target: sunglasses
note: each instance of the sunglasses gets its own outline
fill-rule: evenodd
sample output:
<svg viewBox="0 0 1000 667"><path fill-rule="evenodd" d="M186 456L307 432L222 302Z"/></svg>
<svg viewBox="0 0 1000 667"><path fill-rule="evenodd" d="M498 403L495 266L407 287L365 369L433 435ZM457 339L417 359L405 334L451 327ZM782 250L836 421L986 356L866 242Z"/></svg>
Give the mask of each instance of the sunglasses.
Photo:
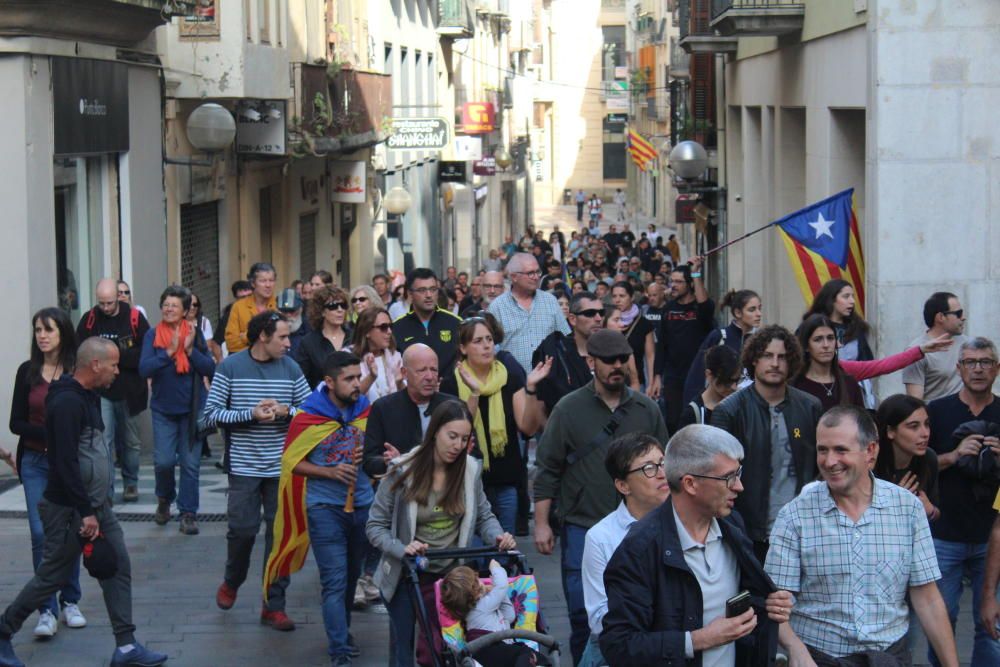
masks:
<svg viewBox="0 0 1000 667"><path fill-rule="evenodd" d="M196 302L192 302L191 307L194 308L200 308L200 303Z"/></svg>
<svg viewBox="0 0 1000 667"><path fill-rule="evenodd" d="M123 295L127 296L131 294L131 291L129 290L118 290L118 295Z"/></svg>
<svg viewBox="0 0 1000 667"><path fill-rule="evenodd" d="M595 354L595 358L608 365L612 365L617 362L623 365L627 364L628 361L631 355L627 354L621 354L623 355L609 356L611 357L597 356Z"/></svg>
<svg viewBox="0 0 1000 667"><path fill-rule="evenodd" d="M964 309L960 309L952 311L946 311L942 314L946 316L950 315L954 315L957 319L962 319L964 313Z"/></svg>
<svg viewBox="0 0 1000 667"><path fill-rule="evenodd" d="M603 317L605 314L605 309L586 309L571 313L578 316L582 316L588 318L593 318L599 316Z"/></svg>
<svg viewBox="0 0 1000 667"><path fill-rule="evenodd" d="M324 309L328 311L345 310L347 309L347 304L344 302L338 301L336 302L331 302L324 304Z"/></svg>
<svg viewBox="0 0 1000 667"><path fill-rule="evenodd" d="M362 297L355 297L351 299L351 304L361 303L369 301L368 297Z"/></svg>
<svg viewBox="0 0 1000 667"><path fill-rule="evenodd" d="M377 329L383 333L388 333L391 329L391 323L382 323L384 324L374 325L372 329Z"/></svg>

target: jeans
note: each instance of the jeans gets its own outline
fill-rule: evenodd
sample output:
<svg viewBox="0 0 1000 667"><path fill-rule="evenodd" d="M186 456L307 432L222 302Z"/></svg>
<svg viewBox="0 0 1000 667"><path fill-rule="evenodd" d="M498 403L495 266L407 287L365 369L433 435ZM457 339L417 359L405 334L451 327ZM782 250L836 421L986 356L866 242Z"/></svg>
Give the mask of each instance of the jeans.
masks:
<svg viewBox="0 0 1000 667"><path fill-rule="evenodd" d="M172 503L176 498L178 512L196 514L199 506L199 478L201 455L201 446L191 441L191 415L174 416L151 410L154 441L155 492L157 497ZM176 486L174 470L179 464L180 470L179 493Z"/></svg>
<svg viewBox="0 0 1000 667"><path fill-rule="evenodd" d="M516 486L487 486L484 490L493 512L505 532L514 535L518 506L518 494Z"/></svg>
<svg viewBox="0 0 1000 667"><path fill-rule="evenodd" d="M33 577L24 587L0 618L0 637L9 638L21 628L26 618L55 594L70 578L75 568L79 567L82 549L78 534L81 524L81 517L75 509L51 503L43 499L38 506L45 533L42 561ZM117 645L134 643L132 612L130 562L122 530L107 501L95 514L102 534L116 554L117 570L113 577L99 581Z"/></svg>
<svg viewBox="0 0 1000 667"><path fill-rule="evenodd" d="M580 660L590 636L590 631L583 593L581 567L586 533L588 529L574 524L564 523L561 532L561 565L563 590L567 605L571 627L570 647L572 656L572 664L576 665Z"/></svg>
<svg viewBox="0 0 1000 667"><path fill-rule="evenodd" d="M601 652L599 644L599 636L591 634L589 638L582 656L581 660L576 667L603 667L608 664Z"/></svg>
<svg viewBox="0 0 1000 667"><path fill-rule="evenodd" d="M227 559L225 567L225 582L235 590L247 579L252 551L260 526L262 510L265 523L265 546L262 570L266 567L267 560L271 552L273 539L273 525L276 512L279 477L253 477L230 474L227 504ZM267 611L283 611L285 607L285 591L290 581L289 577L281 577L268 588Z"/></svg>
<svg viewBox="0 0 1000 667"><path fill-rule="evenodd" d="M122 473L123 482L125 486L134 486L138 484L138 477L141 441L139 435L138 416L130 416L126 399L114 401L102 397L100 402L102 418L105 426L104 436L108 443L115 443L118 429L123 429L125 437L123 451L117 452Z"/></svg>
<svg viewBox="0 0 1000 667"><path fill-rule="evenodd" d="M47 484L49 468L47 454L29 449L25 449L22 458L20 472L26 502L29 526L31 536L33 568L37 572L42 560L45 535L42 520L39 513L38 504L41 500ZM70 577L60 591L61 604L78 604L82 595L80 585L80 563L77 559ZM39 611L50 611L57 616L60 608L55 595L39 607Z"/></svg>
<svg viewBox="0 0 1000 667"><path fill-rule="evenodd" d="M342 507L330 505L319 505L307 508L308 529L314 558L319 569L322 592L322 614L328 642L328 653L332 659L350 654L348 639L354 593L364 557L364 549L366 542L365 527L368 517L368 508L357 508L351 513L345 512Z"/></svg>
<svg viewBox="0 0 1000 667"><path fill-rule="evenodd" d="M984 667L1000 665L1000 641L994 640L988 635L979 620L987 544L961 543L933 539L939 567L942 575L937 584L943 598L953 630L957 621L960 599L962 595L962 576L967 576L971 581L973 600L972 614L975 631L971 667ZM928 656L932 666L941 667L932 647L928 646Z"/></svg>

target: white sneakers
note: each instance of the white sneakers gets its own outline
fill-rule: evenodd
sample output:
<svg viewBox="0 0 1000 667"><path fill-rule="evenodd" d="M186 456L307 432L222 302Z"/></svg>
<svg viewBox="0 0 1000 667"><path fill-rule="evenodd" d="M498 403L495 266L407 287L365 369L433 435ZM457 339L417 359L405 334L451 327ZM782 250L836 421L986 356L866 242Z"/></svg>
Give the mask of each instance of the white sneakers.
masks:
<svg viewBox="0 0 1000 667"><path fill-rule="evenodd" d="M86 619L81 612L79 608L76 604L68 603L63 606L61 613L61 617L63 622L67 627L76 629L85 627L87 623Z"/></svg>
<svg viewBox="0 0 1000 667"><path fill-rule="evenodd" d="M53 637L56 634L58 627L57 619L49 610L40 612L38 622L33 633L36 638L41 638L45 639Z"/></svg>

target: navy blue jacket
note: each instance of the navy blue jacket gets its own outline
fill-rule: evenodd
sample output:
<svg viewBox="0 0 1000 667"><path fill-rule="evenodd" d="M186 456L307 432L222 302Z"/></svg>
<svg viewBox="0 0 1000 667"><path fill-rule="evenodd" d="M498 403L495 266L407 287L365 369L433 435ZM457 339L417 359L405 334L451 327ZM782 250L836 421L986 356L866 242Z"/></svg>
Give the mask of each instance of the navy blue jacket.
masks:
<svg viewBox="0 0 1000 667"><path fill-rule="evenodd" d="M710 348L720 344L724 344L734 350L739 358L742 352L743 343L745 338L742 330L732 322L724 328L726 333L725 340L721 341L723 329L717 328L710 332L701 345L691 363L684 385L682 396L683 405L688 405L694 398L705 390L705 354Z"/></svg>
<svg viewBox="0 0 1000 667"><path fill-rule="evenodd" d="M700 652L691 661L685 657L685 633L704 628L702 593L696 578L687 565L681 548L673 513L672 500L668 500L634 525L607 565L604 576L608 605L600 638L601 652L611 667L648 667L652 665L698 667L702 664ZM753 553L752 544L737 512L718 521L724 542L733 550L740 570L740 590L750 590L759 623L752 633L737 641L736 667L766 667L773 664L777 646L777 625L768 619L764 599L776 588Z"/></svg>
<svg viewBox="0 0 1000 667"><path fill-rule="evenodd" d="M215 363L208 351L206 343L200 329L196 329L195 343L189 357L191 372L181 375L176 372L174 359L168 356L165 349L152 347L157 328L152 328L144 336L138 371L141 376L152 380L152 397L150 403L150 408L165 415L178 416L194 414L204 405L207 393L202 382L202 377L210 378L214 375ZM198 392L192 397L192 391Z"/></svg>

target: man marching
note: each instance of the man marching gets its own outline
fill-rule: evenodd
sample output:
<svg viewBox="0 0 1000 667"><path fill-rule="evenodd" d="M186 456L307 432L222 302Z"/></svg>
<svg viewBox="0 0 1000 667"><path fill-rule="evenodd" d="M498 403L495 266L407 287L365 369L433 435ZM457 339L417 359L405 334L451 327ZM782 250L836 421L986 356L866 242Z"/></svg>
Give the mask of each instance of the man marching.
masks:
<svg viewBox="0 0 1000 667"><path fill-rule="evenodd" d="M311 542L314 557L319 568L322 588L322 610L331 664L335 666L349 665L358 652L349 635L351 607L364 556L365 526L374 494L370 480L360 467L365 431L370 408L369 400L360 392L361 360L349 352L339 351L329 354L324 363L324 382L303 404L290 425L282 458L278 510L274 525L274 547L269 557L265 573L264 592L266 597L270 583L301 569ZM286 521L285 516L294 516L294 521Z"/></svg>

